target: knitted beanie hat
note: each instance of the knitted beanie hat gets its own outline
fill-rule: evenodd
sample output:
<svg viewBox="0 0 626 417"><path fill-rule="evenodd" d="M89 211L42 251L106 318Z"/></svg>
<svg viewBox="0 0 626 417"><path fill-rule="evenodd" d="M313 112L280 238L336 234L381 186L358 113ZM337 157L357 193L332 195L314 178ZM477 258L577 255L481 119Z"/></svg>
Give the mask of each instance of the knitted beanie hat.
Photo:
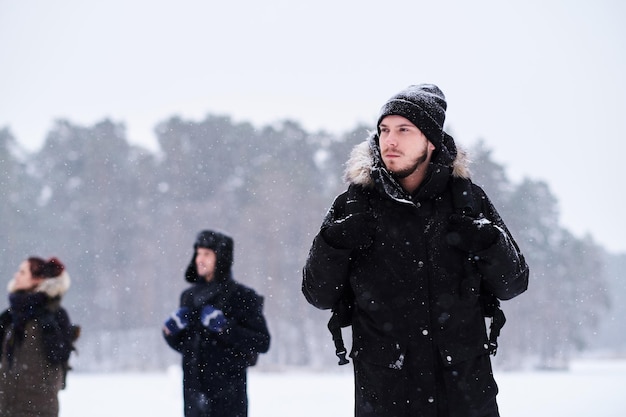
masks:
<svg viewBox="0 0 626 417"><path fill-rule="evenodd" d="M390 115L398 115L404 117L413 123L428 139L437 149L441 148L443 137L443 127L445 119L445 113L447 106L444 94L436 85L430 84L420 84L418 85L412 85L398 93L388 100L381 109L377 125L378 130L380 134L379 126L383 118Z"/></svg>

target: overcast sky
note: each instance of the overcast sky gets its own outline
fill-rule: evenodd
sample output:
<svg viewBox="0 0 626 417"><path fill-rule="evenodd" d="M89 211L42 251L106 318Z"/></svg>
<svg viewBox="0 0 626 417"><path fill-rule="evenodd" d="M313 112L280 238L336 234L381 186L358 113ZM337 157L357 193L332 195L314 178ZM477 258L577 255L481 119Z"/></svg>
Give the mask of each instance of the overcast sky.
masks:
<svg viewBox="0 0 626 417"><path fill-rule="evenodd" d="M411 84L427 82L438 84L448 99L447 128L460 145L470 146L483 138L515 182L525 177L547 182L560 203L563 225L579 236L589 233L608 250L626 252L623 173L620 169L626 148L626 3L620 0L444 1L295 1L123 0L89 2L82 0L0 0L0 127L7 127L28 150L38 150L55 120L62 117L85 127L107 118L126 124L129 141L156 150L153 127L173 114L192 120L201 120L208 114L222 114L260 126L286 119L297 121L307 130L348 131L362 121L373 128L379 107L393 94Z"/></svg>

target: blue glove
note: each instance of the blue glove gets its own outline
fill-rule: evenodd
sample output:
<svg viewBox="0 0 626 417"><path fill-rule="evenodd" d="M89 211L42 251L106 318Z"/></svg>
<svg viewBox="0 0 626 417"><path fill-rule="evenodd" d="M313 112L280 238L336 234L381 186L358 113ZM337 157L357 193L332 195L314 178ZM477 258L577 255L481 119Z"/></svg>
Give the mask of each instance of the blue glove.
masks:
<svg viewBox="0 0 626 417"><path fill-rule="evenodd" d="M189 316L190 310L186 307L180 307L172 313L170 317L166 320L164 325L168 329L170 333L174 335L178 333L184 329L189 325Z"/></svg>
<svg viewBox="0 0 626 417"><path fill-rule="evenodd" d="M208 305L202 308L200 319L201 318L202 325L212 332L219 333L223 331L227 327L228 321L221 310L217 309L210 305Z"/></svg>

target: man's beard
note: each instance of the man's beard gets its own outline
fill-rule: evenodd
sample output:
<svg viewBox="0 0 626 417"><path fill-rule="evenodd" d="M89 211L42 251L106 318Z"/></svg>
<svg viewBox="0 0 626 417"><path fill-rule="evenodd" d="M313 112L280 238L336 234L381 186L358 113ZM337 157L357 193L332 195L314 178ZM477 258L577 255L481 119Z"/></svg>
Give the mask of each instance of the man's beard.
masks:
<svg viewBox="0 0 626 417"><path fill-rule="evenodd" d="M420 167L426 161L428 157L428 153L424 151L424 153L415 160L414 160L412 164L405 168L397 171L390 171L393 177L397 179L402 179L407 177L417 171Z"/></svg>

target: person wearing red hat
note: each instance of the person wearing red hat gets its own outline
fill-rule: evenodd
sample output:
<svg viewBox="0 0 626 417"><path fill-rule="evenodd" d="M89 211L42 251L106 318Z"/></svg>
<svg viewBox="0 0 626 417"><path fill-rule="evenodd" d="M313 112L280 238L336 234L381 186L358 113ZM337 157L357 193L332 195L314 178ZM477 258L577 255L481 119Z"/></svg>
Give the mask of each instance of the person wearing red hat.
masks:
<svg viewBox="0 0 626 417"><path fill-rule="evenodd" d="M64 388L69 357L74 348L73 344L77 337L77 327L72 325L68 313L61 305L61 299L69 288L70 280L63 264L55 257L47 260L37 257L30 257L21 263L18 270L8 285L10 307L0 315L0 352L1 356L0 377L0 417L54 417L59 415L58 391Z"/></svg>

